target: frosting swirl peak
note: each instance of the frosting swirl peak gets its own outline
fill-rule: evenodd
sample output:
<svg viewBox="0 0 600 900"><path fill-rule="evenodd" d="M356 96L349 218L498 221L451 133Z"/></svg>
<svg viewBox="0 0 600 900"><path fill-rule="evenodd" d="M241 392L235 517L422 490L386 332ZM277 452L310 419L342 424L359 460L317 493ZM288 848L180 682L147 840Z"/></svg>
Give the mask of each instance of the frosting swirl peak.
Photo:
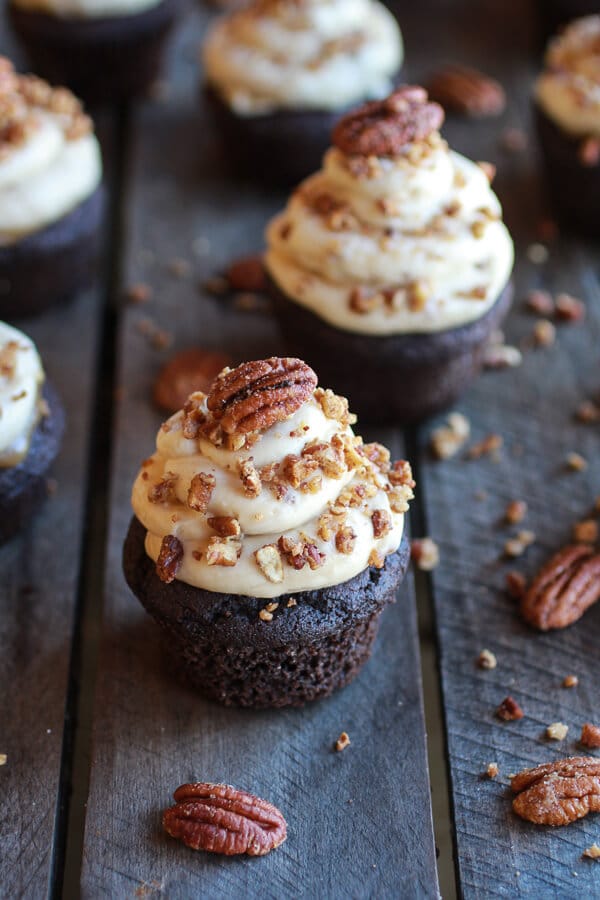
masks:
<svg viewBox="0 0 600 900"><path fill-rule="evenodd" d="M279 416L256 430L226 432L209 407L221 381L239 377L239 370L225 371L209 394L192 394L184 408L160 427L155 454L143 463L133 488L132 503L136 515L147 530L146 551L157 563L157 573L165 581L177 579L206 590L270 598L345 582L370 565L383 566L386 555L398 549L403 531L403 519L414 484L408 463L401 461L391 466L389 452L379 444L364 444L352 431L347 401L312 384L295 410L286 409L273 400ZM272 371L275 359L240 366L241 370L267 363ZM262 404L261 390L249 395Z"/></svg>

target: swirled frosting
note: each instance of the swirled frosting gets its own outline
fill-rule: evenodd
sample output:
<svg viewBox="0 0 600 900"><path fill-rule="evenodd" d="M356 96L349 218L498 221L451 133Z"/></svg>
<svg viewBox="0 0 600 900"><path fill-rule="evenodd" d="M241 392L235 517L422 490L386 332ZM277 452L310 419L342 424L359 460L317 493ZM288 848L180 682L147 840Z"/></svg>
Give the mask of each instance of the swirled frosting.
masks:
<svg viewBox="0 0 600 900"><path fill-rule="evenodd" d="M216 592L271 598L345 582L370 565L383 566L386 555L398 549L403 534L403 517L414 487L408 463L401 461L391 465L388 451L379 444L364 445L353 433L346 401L318 388L293 414L258 433L226 436L215 427L203 394L192 395L186 407L168 420L159 431L155 454L143 463L133 488L132 503L136 516L147 530L146 552L157 564L161 578L161 557L174 539L180 556L174 577L190 585ZM199 416L204 423L198 438L186 437L186 423Z"/></svg>
<svg viewBox="0 0 600 900"><path fill-rule="evenodd" d="M376 0L258 0L248 8L223 17L209 31L203 50L203 61L208 81L236 113L250 116L282 109L304 109L333 110L370 98L383 96L390 91L393 76L401 66L403 51L400 31L391 13Z"/></svg>
<svg viewBox="0 0 600 900"><path fill-rule="evenodd" d="M94 19L114 17L123 17L139 13L158 5L163 0L9 0L12 4L20 9L39 12L67 19Z"/></svg>
<svg viewBox="0 0 600 900"><path fill-rule="evenodd" d="M41 361L33 342L22 332L0 321L0 468L11 467L18 464L27 454L31 436L40 416L40 389L44 379L44 374Z"/></svg>
<svg viewBox="0 0 600 900"><path fill-rule="evenodd" d="M538 78L535 90L537 101L546 114L561 128L574 136L589 137L600 137L600 15L592 15L574 21L558 36L550 42L545 59L546 68Z"/></svg>
<svg viewBox="0 0 600 900"><path fill-rule="evenodd" d="M53 89L45 82L32 76L18 76L7 59L0 57L0 244L11 243L60 219L93 193L101 180L102 170L100 150L89 119L82 111L79 101L65 88Z"/></svg>
<svg viewBox="0 0 600 900"><path fill-rule="evenodd" d="M494 303L508 281L513 263L513 244L501 218L501 206L482 167L451 150L435 130L426 139L408 143L392 155L366 156L345 153L335 146L326 153L322 170L302 183L292 195L285 210L271 221L267 230L266 266L271 276L286 296L340 329L374 335L438 331L468 323L482 316Z"/></svg>

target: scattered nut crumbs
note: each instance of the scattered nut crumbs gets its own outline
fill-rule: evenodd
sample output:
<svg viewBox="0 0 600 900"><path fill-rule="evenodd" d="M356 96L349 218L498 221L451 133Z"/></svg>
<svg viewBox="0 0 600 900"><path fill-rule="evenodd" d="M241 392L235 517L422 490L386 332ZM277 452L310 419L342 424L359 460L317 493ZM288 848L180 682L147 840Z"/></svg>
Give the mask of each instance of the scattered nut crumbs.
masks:
<svg viewBox="0 0 600 900"><path fill-rule="evenodd" d="M502 343L504 342L490 343L484 348L483 361L484 368L490 369L514 368L521 365L523 357L521 351L516 347Z"/></svg>
<svg viewBox="0 0 600 900"><path fill-rule="evenodd" d="M556 314L559 319L573 322L585 319L586 307L582 300L564 292L558 294L555 301Z"/></svg>
<svg viewBox="0 0 600 900"><path fill-rule="evenodd" d="M549 257L549 252L546 246L538 242L535 242L528 246L526 253L527 253L527 257L532 264L540 265L546 262Z"/></svg>
<svg viewBox="0 0 600 900"><path fill-rule="evenodd" d="M148 302L152 295L152 289L147 283L136 283L128 288L126 292L126 300L133 305L140 305Z"/></svg>
<svg viewBox="0 0 600 900"><path fill-rule="evenodd" d="M340 752L346 749L351 743L350 739L347 733L344 730L340 735L335 744L335 750Z"/></svg>
<svg viewBox="0 0 600 900"><path fill-rule="evenodd" d="M573 538L576 542L594 544L598 540L599 534L599 527L597 522L593 518L576 523L573 527Z"/></svg>
<svg viewBox="0 0 600 900"><path fill-rule="evenodd" d="M596 749L600 748L600 727L591 723L584 723L581 733L580 742L585 747Z"/></svg>
<svg viewBox="0 0 600 900"><path fill-rule="evenodd" d="M518 703L512 698L512 697L507 696L496 710L496 716L503 721L514 721L523 718L524 712Z"/></svg>
<svg viewBox="0 0 600 900"><path fill-rule="evenodd" d="M589 847L584 850L582 856L588 858L595 860L600 859L600 847L595 843Z"/></svg>
<svg viewBox="0 0 600 900"><path fill-rule="evenodd" d="M297 600L294 598L289 598L286 605L288 609L297 606Z"/></svg>
<svg viewBox="0 0 600 900"><path fill-rule="evenodd" d="M7 754L1 753L0 756L0 766L3 766L7 764Z"/></svg>
<svg viewBox="0 0 600 900"><path fill-rule="evenodd" d="M493 653L487 649L483 649L478 655L477 662L478 667L485 670L491 670L497 668L497 659L494 653Z"/></svg>
<svg viewBox="0 0 600 900"><path fill-rule="evenodd" d="M577 420L585 424L592 424L600 422L600 406L592 401L583 401L577 409L575 415Z"/></svg>
<svg viewBox="0 0 600 900"><path fill-rule="evenodd" d="M416 539L411 542L411 557L419 570L426 571L432 571L439 563L440 558L438 545L429 537L425 537L421 539Z"/></svg>
<svg viewBox="0 0 600 900"><path fill-rule="evenodd" d="M143 318L138 321L137 326L138 332L149 340L150 344L157 350L162 350L167 348L172 344L173 338L172 333L158 327L155 322L148 318Z"/></svg>
<svg viewBox="0 0 600 900"><path fill-rule="evenodd" d="M577 676L573 674L568 674L564 679L562 685L563 687L568 689L576 687L579 683L579 680Z"/></svg>
<svg viewBox="0 0 600 900"><path fill-rule="evenodd" d="M506 521L511 524L518 524L525 518L528 509L526 501L520 500L513 500L507 505L504 516Z"/></svg>
<svg viewBox="0 0 600 900"><path fill-rule="evenodd" d="M535 345L541 347L548 347L554 345L556 338L556 328L548 319L542 319L535 324L533 332L533 340Z"/></svg>
<svg viewBox="0 0 600 900"><path fill-rule="evenodd" d="M529 310L537 315L546 316L554 315L555 309L554 301L550 292L543 290L535 289L529 291L525 299L525 303Z"/></svg>
<svg viewBox="0 0 600 900"><path fill-rule="evenodd" d="M431 448L438 459L446 459L455 455L461 448L467 440L470 434L470 424L467 418L463 414L456 412L448 414L447 421L447 425L433 430L430 439Z"/></svg>
<svg viewBox="0 0 600 900"><path fill-rule="evenodd" d="M549 740L561 741L565 739L569 730L567 725L560 722L550 724L546 729L546 735Z"/></svg>
<svg viewBox="0 0 600 900"><path fill-rule="evenodd" d="M489 762L486 768L486 774L488 778L493 779L497 777L499 773L499 768L497 762Z"/></svg>
<svg viewBox="0 0 600 900"><path fill-rule="evenodd" d="M470 447L467 453L468 459L478 459L485 455L495 455L499 451L503 444L503 437L498 434L492 433Z"/></svg>
<svg viewBox="0 0 600 900"><path fill-rule="evenodd" d="M519 532L516 536L508 540L504 546L504 554L510 557L517 557L522 555L529 546L535 542L536 537L534 532L528 530L524 530Z"/></svg>
<svg viewBox="0 0 600 900"><path fill-rule="evenodd" d="M568 468L574 471L582 471L587 470L588 464L585 458L577 452L571 452L567 454L566 460L566 464Z"/></svg>
<svg viewBox="0 0 600 900"><path fill-rule="evenodd" d="M516 599L521 599L525 592L527 585L526 577L521 573L513 570L506 573L506 584L509 595Z"/></svg>
<svg viewBox="0 0 600 900"><path fill-rule="evenodd" d="M273 620L273 614L264 608L259 611L259 617L262 621L269 622Z"/></svg>

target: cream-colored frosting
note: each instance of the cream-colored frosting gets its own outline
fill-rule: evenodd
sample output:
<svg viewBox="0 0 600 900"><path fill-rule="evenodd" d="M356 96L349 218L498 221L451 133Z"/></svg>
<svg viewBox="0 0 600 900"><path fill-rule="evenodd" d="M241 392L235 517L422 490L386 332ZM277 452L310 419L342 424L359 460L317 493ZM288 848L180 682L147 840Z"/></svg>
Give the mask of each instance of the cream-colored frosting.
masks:
<svg viewBox="0 0 600 900"><path fill-rule="evenodd" d="M40 388L44 380L44 374L41 361L34 344L24 333L0 321L0 469L16 465L27 453L31 436L39 417L39 398Z"/></svg>
<svg viewBox="0 0 600 900"><path fill-rule="evenodd" d="M93 193L102 178L102 167L100 149L96 138L91 132L73 140L66 138L62 116L40 110L37 114L37 126L22 145L16 147L0 161L0 243L11 243L60 219Z"/></svg>
<svg viewBox="0 0 600 900"><path fill-rule="evenodd" d="M352 332L376 335L437 331L465 324L480 317L492 306L509 279L513 263L513 243L501 219L501 207L481 167L449 149L436 134L426 144L409 148L403 156L367 160L346 156L334 147L326 153L323 169L305 181L293 194L286 209L268 225L266 265L273 279L289 298L304 306L334 326ZM374 300L369 311L356 311L355 292Z"/></svg>
<svg viewBox="0 0 600 900"><path fill-rule="evenodd" d="M239 472L240 462L250 459L259 474L265 465L283 463L290 453L300 456L307 445L342 440L352 448L360 443L347 423L326 416L316 393L291 417L268 428L250 449L228 450L204 438L190 439L182 435L183 412L177 413L159 430L156 453L143 464L133 487L132 504L137 517L147 530L146 552L156 562L165 535L175 535L183 545L184 557L176 579L206 590L269 598L345 582L373 562L373 552L383 558L398 548L403 534L403 511L412 494L410 487L393 488L386 472L368 458L359 446L357 459L344 456L335 477L318 470L318 489L312 492L293 487L284 479L282 492L274 491L265 480L257 496L247 496ZM268 580L254 554L267 545L276 545L281 538L313 544L324 557L318 567L295 568L282 557L280 580ZM207 519L216 516L234 517L241 531L239 557L233 566L208 565L207 549L215 531ZM195 511L187 503L192 478L199 473L214 477L215 483L206 512ZM172 496L162 503L152 499L153 487L165 477L175 476ZM336 545L336 530L342 523L355 534L352 552L340 552ZM383 510L390 518L390 529L385 535L375 538L372 511ZM320 517L336 506L331 535L323 530L324 522ZM345 505L345 496L361 497L353 506Z"/></svg>
<svg viewBox="0 0 600 900"><path fill-rule="evenodd" d="M71 18L92 19L114 17L123 17L139 13L158 5L163 0L9 0L20 9L39 12L64 18Z"/></svg>
<svg viewBox="0 0 600 900"><path fill-rule="evenodd" d="M546 68L538 78L535 90L537 101L546 114L559 126L573 136L582 137L593 136L600 137L600 15L593 15L573 21L559 36L550 42L546 55Z"/></svg>
<svg viewBox="0 0 600 900"><path fill-rule="evenodd" d="M203 61L208 80L231 107L240 115L256 115L283 108L334 110L365 100L384 96L390 91L393 77L401 65L403 50L400 32L392 14L376 0L263 0L217 21L208 33L203 50Z"/></svg>

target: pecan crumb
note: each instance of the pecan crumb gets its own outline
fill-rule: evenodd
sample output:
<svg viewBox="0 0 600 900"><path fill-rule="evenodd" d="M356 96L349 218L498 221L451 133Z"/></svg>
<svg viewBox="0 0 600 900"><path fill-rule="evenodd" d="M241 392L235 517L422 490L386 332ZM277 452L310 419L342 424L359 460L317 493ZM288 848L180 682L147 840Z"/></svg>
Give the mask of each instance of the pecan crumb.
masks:
<svg viewBox="0 0 600 900"><path fill-rule="evenodd" d="M506 573L506 584L509 595L516 599L521 599L526 591L527 582L523 574L513 570Z"/></svg>
<svg viewBox="0 0 600 900"><path fill-rule="evenodd" d="M208 566L232 567L236 565L242 551L242 546L241 541L233 537L222 538L218 536L210 536L206 554L206 562Z"/></svg>
<svg viewBox="0 0 600 900"><path fill-rule="evenodd" d="M470 447L467 454L469 459L478 459L485 455L496 455L503 445L503 437L498 434L492 433Z"/></svg>
<svg viewBox="0 0 600 900"><path fill-rule="evenodd" d="M507 505L504 516L506 521L511 524L518 524L525 518L528 509L526 501L520 500L513 500Z"/></svg>
<svg viewBox="0 0 600 900"><path fill-rule="evenodd" d="M183 544L175 535L165 535L162 540L160 551L156 564L156 572L161 581L165 583L171 583L175 578L183 560L184 552Z"/></svg>
<svg viewBox="0 0 600 900"><path fill-rule="evenodd" d="M249 497L257 497L261 492L262 486L260 477L254 465L252 458L239 461L239 473L244 493Z"/></svg>
<svg viewBox="0 0 600 900"><path fill-rule="evenodd" d="M297 606L297 601L295 598L291 597L292 598L289 598L286 604L286 608L291 608Z"/></svg>
<svg viewBox="0 0 600 900"><path fill-rule="evenodd" d="M188 506L193 510L204 513L207 509L213 492L216 485L216 480L213 474L201 472L194 475L191 481L187 499Z"/></svg>
<svg viewBox="0 0 600 900"><path fill-rule="evenodd" d="M581 733L580 742L583 746L596 749L600 747L600 727L591 723L584 723Z"/></svg>
<svg viewBox="0 0 600 900"><path fill-rule="evenodd" d="M561 722L557 722L549 725L546 729L546 735L549 740L561 741L565 739L569 730L567 725Z"/></svg>
<svg viewBox="0 0 600 900"><path fill-rule="evenodd" d="M493 653L487 649L483 649L478 655L477 662L478 667L485 670L491 670L497 668L497 659L494 653Z"/></svg>
<svg viewBox="0 0 600 900"><path fill-rule="evenodd" d="M550 292L543 290L535 289L529 291L525 298L525 302L528 309L536 315L545 316L550 316L554 314L555 310L554 301Z"/></svg>
<svg viewBox="0 0 600 900"><path fill-rule="evenodd" d="M152 289L147 283L137 283L132 285L127 289L126 298L129 303L133 305L140 305L149 301L152 295Z"/></svg>
<svg viewBox="0 0 600 900"><path fill-rule="evenodd" d="M433 430L430 439L431 446L434 453L438 459L446 459L455 455L462 447L470 435L470 424L467 418L463 414L456 412L448 414L447 421L447 425Z"/></svg>
<svg viewBox="0 0 600 900"><path fill-rule="evenodd" d="M578 686L579 680L577 676L573 674L568 674L564 679L562 685L565 688L569 689Z"/></svg>
<svg viewBox="0 0 600 900"><path fill-rule="evenodd" d="M556 314L559 319L573 322L580 321L584 319L586 311L585 305L583 301L567 293L559 293L556 298L555 302Z"/></svg>
<svg viewBox="0 0 600 900"><path fill-rule="evenodd" d="M578 407L575 414L577 420L585 424L594 424L600 421L600 406L592 401L583 401Z"/></svg>
<svg viewBox="0 0 600 900"><path fill-rule="evenodd" d="M512 558L520 556L524 553L529 546L535 542L536 537L534 532L527 530L522 530L514 537L508 540L504 546L504 551L505 555Z"/></svg>
<svg viewBox="0 0 600 900"><path fill-rule="evenodd" d="M533 332L533 340L535 345L541 347L548 347L554 344L556 339L556 328L549 320L543 319L536 323Z"/></svg>
<svg viewBox="0 0 600 900"><path fill-rule="evenodd" d="M576 452L568 453L565 461L568 468L574 471L583 471L587 469L588 465L587 460L583 456Z"/></svg>
<svg viewBox="0 0 600 900"><path fill-rule="evenodd" d="M499 773L499 768L497 762L490 762L486 768L486 774L488 778L493 779L497 777Z"/></svg>
<svg viewBox="0 0 600 900"><path fill-rule="evenodd" d="M515 368L521 365L523 356L520 350L516 347L500 342L489 342L484 349L483 362L484 368L489 369Z"/></svg>
<svg viewBox="0 0 600 900"><path fill-rule="evenodd" d="M350 739L347 733L344 730L340 735L335 744L335 750L338 752L345 750L351 743Z"/></svg>
<svg viewBox="0 0 600 900"><path fill-rule="evenodd" d="M271 622L273 618L273 614L266 609L267 608L262 608L259 612L259 618L263 621L267 622Z"/></svg>
<svg viewBox="0 0 600 900"><path fill-rule="evenodd" d="M496 710L496 716L503 721L514 721L523 718L524 712L520 706L511 696L507 696Z"/></svg>
<svg viewBox="0 0 600 900"><path fill-rule="evenodd" d="M600 860L600 846L595 843L583 851L582 856L594 860Z"/></svg>
<svg viewBox="0 0 600 900"><path fill-rule="evenodd" d="M255 551L254 556L259 567L267 579L273 583L279 583L283 581L283 566L280 552L275 544L268 544ZM271 612L271 610L266 611Z"/></svg>
<svg viewBox="0 0 600 900"><path fill-rule="evenodd" d="M411 542L411 557L419 570L426 571L430 571L437 567L440 561L440 557L438 545L429 537L425 537L421 539L416 539Z"/></svg>
<svg viewBox="0 0 600 900"><path fill-rule="evenodd" d="M572 532L574 541L581 543L595 544L598 539L599 533L599 527L597 522L591 518L577 523L573 527L573 532Z"/></svg>

